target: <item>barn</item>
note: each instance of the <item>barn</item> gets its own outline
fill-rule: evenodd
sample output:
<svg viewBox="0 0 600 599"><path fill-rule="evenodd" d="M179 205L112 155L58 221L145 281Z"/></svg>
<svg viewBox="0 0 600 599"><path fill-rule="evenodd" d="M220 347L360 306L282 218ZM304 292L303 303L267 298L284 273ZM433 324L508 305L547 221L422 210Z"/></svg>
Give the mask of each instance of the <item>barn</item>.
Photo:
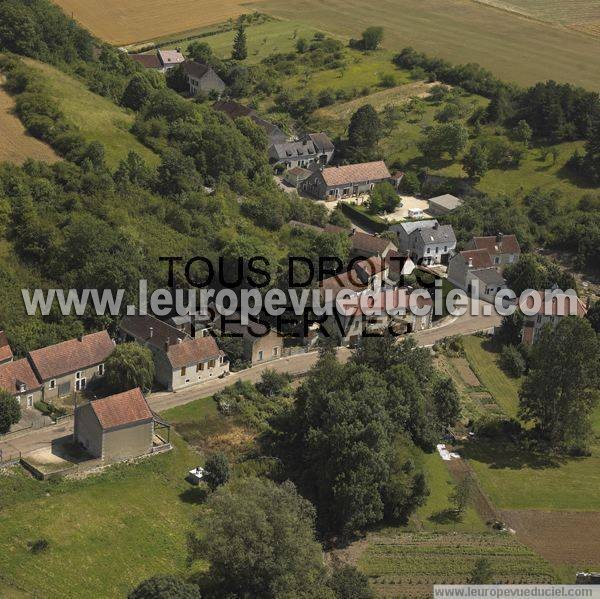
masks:
<svg viewBox="0 0 600 599"><path fill-rule="evenodd" d="M118 461L147 454L152 451L154 428L154 417L140 389L136 388L131 390L81 405L76 408L74 418L74 437L94 458L100 458L106 462Z"/></svg>

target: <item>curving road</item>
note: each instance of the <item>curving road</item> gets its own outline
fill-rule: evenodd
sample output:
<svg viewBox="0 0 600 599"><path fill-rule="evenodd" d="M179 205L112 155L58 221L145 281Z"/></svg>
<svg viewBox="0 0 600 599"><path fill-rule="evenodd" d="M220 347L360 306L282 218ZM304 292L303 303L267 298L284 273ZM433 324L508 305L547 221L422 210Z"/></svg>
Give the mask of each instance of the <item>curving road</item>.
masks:
<svg viewBox="0 0 600 599"><path fill-rule="evenodd" d="M257 382L265 370L270 369L295 375L303 375L316 363L319 353L315 351L284 358L258 365L202 385L174 392L160 392L151 394L147 397L150 407L157 413L173 407L179 406L204 397L210 396L239 380L253 382ZM446 317L439 325L428 330L416 332L414 336L420 346L429 347L446 336L465 335L487 330L499 325L501 321L501 316L484 314L484 307L490 304L481 304L478 313L471 315L470 311L459 317ZM72 418L62 421L58 424L41 429L16 433L0 441L0 451L5 458L20 453L25 454L47 446L54 440L73 433L73 423ZM345 363L351 354L351 350L344 348L338 348L338 358Z"/></svg>

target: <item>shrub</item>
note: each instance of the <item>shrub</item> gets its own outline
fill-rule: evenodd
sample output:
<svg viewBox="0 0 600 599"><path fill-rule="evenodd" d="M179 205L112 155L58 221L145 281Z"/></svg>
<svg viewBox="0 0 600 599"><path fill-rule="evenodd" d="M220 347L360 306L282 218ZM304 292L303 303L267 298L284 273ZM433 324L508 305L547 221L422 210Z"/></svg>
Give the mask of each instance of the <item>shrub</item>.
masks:
<svg viewBox="0 0 600 599"><path fill-rule="evenodd" d="M49 548L49 541L44 538L39 538L29 544L30 553L37 554L41 553L45 551Z"/></svg>
<svg viewBox="0 0 600 599"><path fill-rule="evenodd" d="M502 369L511 376L516 378L521 376L525 373L526 367L525 360L517 347L513 345L507 345L503 347L500 358L500 364Z"/></svg>

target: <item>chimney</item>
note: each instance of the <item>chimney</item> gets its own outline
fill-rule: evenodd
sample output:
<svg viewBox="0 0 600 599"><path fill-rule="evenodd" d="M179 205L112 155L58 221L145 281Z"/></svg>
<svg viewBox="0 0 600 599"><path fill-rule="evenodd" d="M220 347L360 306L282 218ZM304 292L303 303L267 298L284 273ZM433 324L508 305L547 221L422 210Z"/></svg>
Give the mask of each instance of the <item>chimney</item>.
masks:
<svg viewBox="0 0 600 599"><path fill-rule="evenodd" d="M165 341L165 351L168 351L170 344L170 339L168 336Z"/></svg>
<svg viewBox="0 0 600 599"><path fill-rule="evenodd" d="M501 243L503 238L503 234L502 232L498 232L496 236L496 241L497 243Z"/></svg>
<svg viewBox="0 0 600 599"><path fill-rule="evenodd" d="M470 257L468 259L468 267L471 268L473 267L473 259L474 258Z"/></svg>
<svg viewBox="0 0 600 599"><path fill-rule="evenodd" d="M77 340L80 342L84 341L83 340L83 334L81 334L77 336Z"/></svg>
<svg viewBox="0 0 600 599"><path fill-rule="evenodd" d="M151 327L153 326L149 327L149 338L152 338L153 336L153 327Z"/></svg>
<svg viewBox="0 0 600 599"><path fill-rule="evenodd" d="M179 344L181 344L183 341L184 340L180 337L178 337L177 342Z"/></svg>
<svg viewBox="0 0 600 599"><path fill-rule="evenodd" d="M356 231L356 227L352 227L351 234L353 236L355 235Z"/></svg>
<svg viewBox="0 0 600 599"><path fill-rule="evenodd" d="M436 221L433 226L434 229L438 229L439 227L439 223Z"/></svg>

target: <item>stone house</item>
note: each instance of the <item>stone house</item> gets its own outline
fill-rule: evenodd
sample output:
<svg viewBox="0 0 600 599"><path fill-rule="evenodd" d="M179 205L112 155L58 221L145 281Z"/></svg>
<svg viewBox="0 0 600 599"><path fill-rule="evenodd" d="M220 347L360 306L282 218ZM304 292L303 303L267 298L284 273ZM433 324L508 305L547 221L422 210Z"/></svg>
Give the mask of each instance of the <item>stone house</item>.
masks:
<svg viewBox="0 0 600 599"><path fill-rule="evenodd" d="M38 379L42 385L42 396L45 401L51 401L57 398L67 396L73 393L82 391L95 379L104 375L105 371L104 363L114 350L115 346L107 331L101 331L33 351L28 353L29 361Z"/></svg>
<svg viewBox="0 0 600 599"><path fill-rule="evenodd" d="M183 63L183 70L187 78L189 89L189 93L193 96L202 93L208 94L212 92L220 96L226 88L226 85L216 72L210 66L194 61L188 60Z"/></svg>
<svg viewBox="0 0 600 599"><path fill-rule="evenodd" d="M451 225L440 225L436 219L431 220L407 222L394 225L392 229L398 236L399 251L404 252L408 251L412 259L419 263L427 265L447 263L456 248L457 241Z"/></svg>
<svg viewBox="0 0 600 599"><path fill-rule="evenodd" d="M136 388L131 390L77 406L74 415L74 439L82 445L89 454L106 462L110 462L133 458L152 452L154 429L154 417L140 389Z"/></svg>
<svg viewBox="0 0 600 599"><path fill-rule="evenodd" d="M28 359L24 358L19 360L6 362L0 365L0 388L6 391L18 400L22 409L32 409L36 401L42 400L42 386L31 366Z"/></svg>
<svg viewBox="0 0 600 599"><path fill-rule="evenodd" d="M522 334L522 341L524 345L532 345L537 341L544 328L548 326L554 329L565 316L574 315L584 318L587 313L587 308L583 301L575 295L569 294L555 290L543 293L537 291L527 297L524 305L531 309L535 307L535 301L539 302L539 309L532 315L524 315Z"/></svg>
<svg viewBox="0 0 600 599"><path fill-rule="evenodd" d="M371 191L376 183L393 180L383 160L373 162L331 167L316 171L302 184L302 190L320 200L332 201L357 196Z"/></svg>
<svg viewBox="0 0 600 599"><path fill-rule="evenodd" d="M157 49L157 55L162 66L162 70L166 72L167 71L185 62L185 58L179 49L173 50L169 50Z"/></svg>
<svg viewBox="0 0 600 599"><path fill-rule="evenodd" d="M506 288L506 282L494 262L488 251L484 249L478 250L466 250L458 253L450 259L447 272L448 280L454 285L468 292L478 290L478 297L487 301L493 301L496 294L502 289Z"/></svg>
<svg viewBox="0 0 600 599"><path fill-rule="evenodd" d="M465 249L483 250L487 250L491 257L494 265L502 267L518 262L520 256L521 250L516 236L512 234L506 235L499 233L495 236L474 237L467 245Z"/></svg>
<svg viewBox="0 0 600 599"><path fill-rule="evenodd" d="M326 134L320 133L306 134L297 139L273 144L269 147L268 153L269 155L269 160L272 165L282 165L286 168L300 167L305 168L321 166L327 165L333 157L334 151L334 145Z"/></svg>
<svg viewBox="0 0 600 599"><path fill-rule="evenodd" d="M223 351L219 349L213 335L192 337L183 330L178 329L150 315L124 316L119 327L119 341L134 341L149 348L153 357L156 381L170 391L201 383L224 375L229 372L229 362Z"/></svg>
<svg viewBox="0 0 600 599"><path fill-rule="evenodd" d="M243 347L243 359L253 366L262 363L282 358L284 347L284 338L275 330L261 323L249 319L248 325L242 325L240 314L234 314L230 316L219 316L215 319L214 328L215 333L221 337L241 338Z"/></svg>

